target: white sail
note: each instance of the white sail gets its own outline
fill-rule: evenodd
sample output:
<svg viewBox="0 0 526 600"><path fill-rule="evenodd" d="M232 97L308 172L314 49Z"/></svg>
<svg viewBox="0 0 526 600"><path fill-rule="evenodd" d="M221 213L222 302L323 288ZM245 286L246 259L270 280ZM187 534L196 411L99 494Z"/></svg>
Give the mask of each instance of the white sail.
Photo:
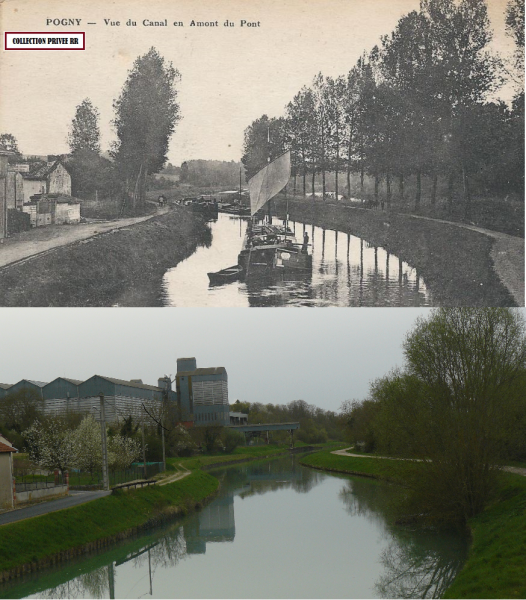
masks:
<svg viewBox="0 0 526 600"><path fill-rule="evenodd" d="M253 215L286 186L289 180L291 170L290 151L287 152L270 163L248 181L251 207L251 215Z"/></svg>

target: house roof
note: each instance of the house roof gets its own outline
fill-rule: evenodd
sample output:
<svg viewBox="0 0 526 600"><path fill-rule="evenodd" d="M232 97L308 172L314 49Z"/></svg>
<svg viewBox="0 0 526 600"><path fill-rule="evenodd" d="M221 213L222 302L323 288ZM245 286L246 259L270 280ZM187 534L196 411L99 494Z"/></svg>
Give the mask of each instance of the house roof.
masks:
<svg viewBox="0 0 526 600"><path fill-rule="evenodd" d="M63 162L58 159L50 165L46 163L40 163L33 169L27 173L22 173L23 179L32 180L44 180Z"/></svg>
<svg viewBox="0 0 526 600"><path fill-rule="evenodd" d="M212 367L210 368L198 368L192 371L188 371L178 372L176 376L185 376L206 375L210 375L221 374L226 373L226 369L223 367Z"/></svg>
<svg viewBox="0 0 526 600"><path fill-rule="evenodd" d="M115 384L124 386L150 390L157 391L163 391L158 387L145 384L141 384L130 381L117 379L98 375L94 375Z"/></svg>
<svg viewBox="0 0 526 600"><path fill-rule="evenodd" d="M14 453L18 451L14 448L1 442L0 443L0 453L9 453L7 452Z"/></svg>
<svg viewBox="0 0 526 600"><path fill-rule="evenodd" d="M14 384L10 384L0 383L0 388L5 389L7 389L13 385Z"/></svg>

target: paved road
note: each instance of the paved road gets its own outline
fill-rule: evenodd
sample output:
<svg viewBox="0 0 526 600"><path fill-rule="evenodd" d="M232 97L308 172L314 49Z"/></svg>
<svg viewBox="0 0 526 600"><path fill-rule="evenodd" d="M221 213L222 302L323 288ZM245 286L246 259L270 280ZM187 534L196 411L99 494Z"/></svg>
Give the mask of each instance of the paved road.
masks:
<svg viewBox="0 0 526 600"><path fill-rule="evenodd" d="M112 492L104 491L71 491L70 496L61 498L14 510L6 513L0 514L0 525L10 523L72 507L109 495Z"/></svg>

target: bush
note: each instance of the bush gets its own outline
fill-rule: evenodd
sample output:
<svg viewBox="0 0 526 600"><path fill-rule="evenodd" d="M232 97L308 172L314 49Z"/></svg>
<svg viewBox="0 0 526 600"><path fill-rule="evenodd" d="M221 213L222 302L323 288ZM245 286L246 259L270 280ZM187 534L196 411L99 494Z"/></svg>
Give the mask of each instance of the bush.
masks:
<svg viewBox="0 0 526 600"><path fill-rule="evenodd" d="M244 445L244 435L237 431L227 429L224 434L222 439L225 451L226 453L231 453L240 445Z"/></svg>

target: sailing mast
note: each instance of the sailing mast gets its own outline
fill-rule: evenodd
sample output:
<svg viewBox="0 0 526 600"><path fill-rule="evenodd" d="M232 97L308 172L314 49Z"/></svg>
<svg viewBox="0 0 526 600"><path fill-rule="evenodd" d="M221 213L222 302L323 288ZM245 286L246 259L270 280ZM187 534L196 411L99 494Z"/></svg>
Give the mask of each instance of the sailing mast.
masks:
<svg viewBox="0 0 526 600"><path fill-rule="evenodd" d="M270 143L270 124L267 129L267 147L268 151L267 160L267 164L270 164L271 160ZM272 223L272 216L271 211L272 199L270 199L268 203L268 221L271 226Z"/></svg>

